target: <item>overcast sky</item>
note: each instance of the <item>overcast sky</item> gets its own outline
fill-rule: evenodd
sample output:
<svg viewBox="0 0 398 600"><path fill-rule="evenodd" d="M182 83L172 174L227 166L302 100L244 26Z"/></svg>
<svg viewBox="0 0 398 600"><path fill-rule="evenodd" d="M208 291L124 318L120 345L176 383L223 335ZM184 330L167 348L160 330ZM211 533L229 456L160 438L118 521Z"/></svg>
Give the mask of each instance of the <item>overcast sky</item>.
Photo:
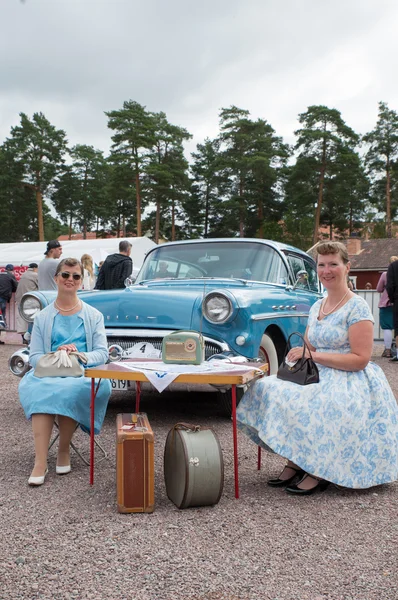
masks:
<svg viewBox="0 0 398 600"><path fill-rule="evenodd" d="M398 87L396 77L398 64L398 2L391 0L27 0L0 0L0 143L9 135L11 126L19 124L19 113L43 112L53 125L66 131L69 142L90 144L108 153L111 141L104 111L119 109L125 100L134 99L152 111L164 111L172 123L186 127L194 137L188 148L192 151L204 138L217 136L219 109L233 104L249 110L253 118L265 118L286 141L293 144L298 115L312 104L324 104L339 109L348 125L361 134L375 127L379 100L387 102L390 108L398 110Z"/></svg>

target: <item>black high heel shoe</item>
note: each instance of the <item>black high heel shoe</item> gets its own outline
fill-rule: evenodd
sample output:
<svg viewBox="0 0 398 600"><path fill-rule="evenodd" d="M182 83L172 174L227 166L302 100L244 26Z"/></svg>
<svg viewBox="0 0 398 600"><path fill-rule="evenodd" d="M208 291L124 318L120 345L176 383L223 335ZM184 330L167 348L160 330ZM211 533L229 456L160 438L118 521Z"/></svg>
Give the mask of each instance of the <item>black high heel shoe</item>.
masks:
<svg viewBox="0 0 398 600"><path fill-rule="evenodd" d="M280 475L282 474L284 470L288 468L294 471L294 475L287 479L280 479L280 478L268 480L267 484L272 487L281 487L289 485L294 479L298 477L302 477L305 473L301 468L293 467L294 466L285 465L285 466Z"/></svg>
<svg viewBox="0 0 398 600"><path fill-rule="evenodd" d="M329 486L330 482L312 475L305 473L301 480L296 484L289 487L286 487L285 491L290 494L300 495L305 496L311 495L318 491L323 491ZM299 484L304 481L306 477L310 477L319 482L313 487L309 489L303 489L298 487Z"/></svg>

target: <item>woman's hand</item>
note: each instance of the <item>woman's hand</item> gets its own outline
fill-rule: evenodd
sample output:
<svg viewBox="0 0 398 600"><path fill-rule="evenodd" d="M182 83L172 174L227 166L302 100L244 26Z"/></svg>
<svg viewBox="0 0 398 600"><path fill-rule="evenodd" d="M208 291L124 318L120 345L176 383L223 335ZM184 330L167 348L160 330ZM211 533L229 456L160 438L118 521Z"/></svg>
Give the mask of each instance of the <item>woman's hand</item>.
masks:
<svg viewBox="0 0 398 600"><path fill-rule="evenodd" d="M289 351L286 357L286 359L290 362L296 362L302 358L303 354L303 347L294 347ZM304 354L304 358L310 358L310 354L307 348L305 348Z"/></svg>
<svg viewBox="0 0 398 600"><path fill-rule="evenodd" d="M75 352L77 351L77 347L73 344L66 344L59 346L57 350L65 350L68 354L71 352Z"/></svg>

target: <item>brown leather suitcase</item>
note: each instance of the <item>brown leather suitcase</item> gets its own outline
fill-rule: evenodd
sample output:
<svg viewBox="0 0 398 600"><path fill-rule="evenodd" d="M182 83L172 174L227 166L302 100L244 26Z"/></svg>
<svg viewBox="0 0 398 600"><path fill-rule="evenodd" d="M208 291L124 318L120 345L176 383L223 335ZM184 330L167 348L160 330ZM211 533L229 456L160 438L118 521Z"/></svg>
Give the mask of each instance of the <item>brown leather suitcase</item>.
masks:
<svg viewBox="0 0 398 600"><path fill-rule="evenodd" d="M118 414L116 422L117 428L117 450L116 461L117 483L117 503L119 512L124 513L144 512L149 513L154 511L154 435L146 414L142 413L134 414L128 413L126 414Z"/></svg>

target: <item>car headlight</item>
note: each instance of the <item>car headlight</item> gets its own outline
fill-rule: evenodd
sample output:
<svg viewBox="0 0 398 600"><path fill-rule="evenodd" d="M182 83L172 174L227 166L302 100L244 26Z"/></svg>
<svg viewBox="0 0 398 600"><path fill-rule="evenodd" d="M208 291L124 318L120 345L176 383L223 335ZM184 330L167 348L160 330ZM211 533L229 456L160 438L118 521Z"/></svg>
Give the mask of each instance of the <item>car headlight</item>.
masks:
<svg viewBox="0 0 398 600"><path fill-rule="evenodd" d="M42 304L39 299L34 296L26 295L22 299L19 309L20 315L21 313L22 318L28 322L33 322L35 317L42 309Z"/></svg>
<svg viewBox="0 0 398 600"><path fill-rule="evenodd" d="M218 292L212 292L207 294L203 301L203 314L207 320L213 323L225 323L231 316L233 312L233 307L230 299L225 295Z"/></svg>

